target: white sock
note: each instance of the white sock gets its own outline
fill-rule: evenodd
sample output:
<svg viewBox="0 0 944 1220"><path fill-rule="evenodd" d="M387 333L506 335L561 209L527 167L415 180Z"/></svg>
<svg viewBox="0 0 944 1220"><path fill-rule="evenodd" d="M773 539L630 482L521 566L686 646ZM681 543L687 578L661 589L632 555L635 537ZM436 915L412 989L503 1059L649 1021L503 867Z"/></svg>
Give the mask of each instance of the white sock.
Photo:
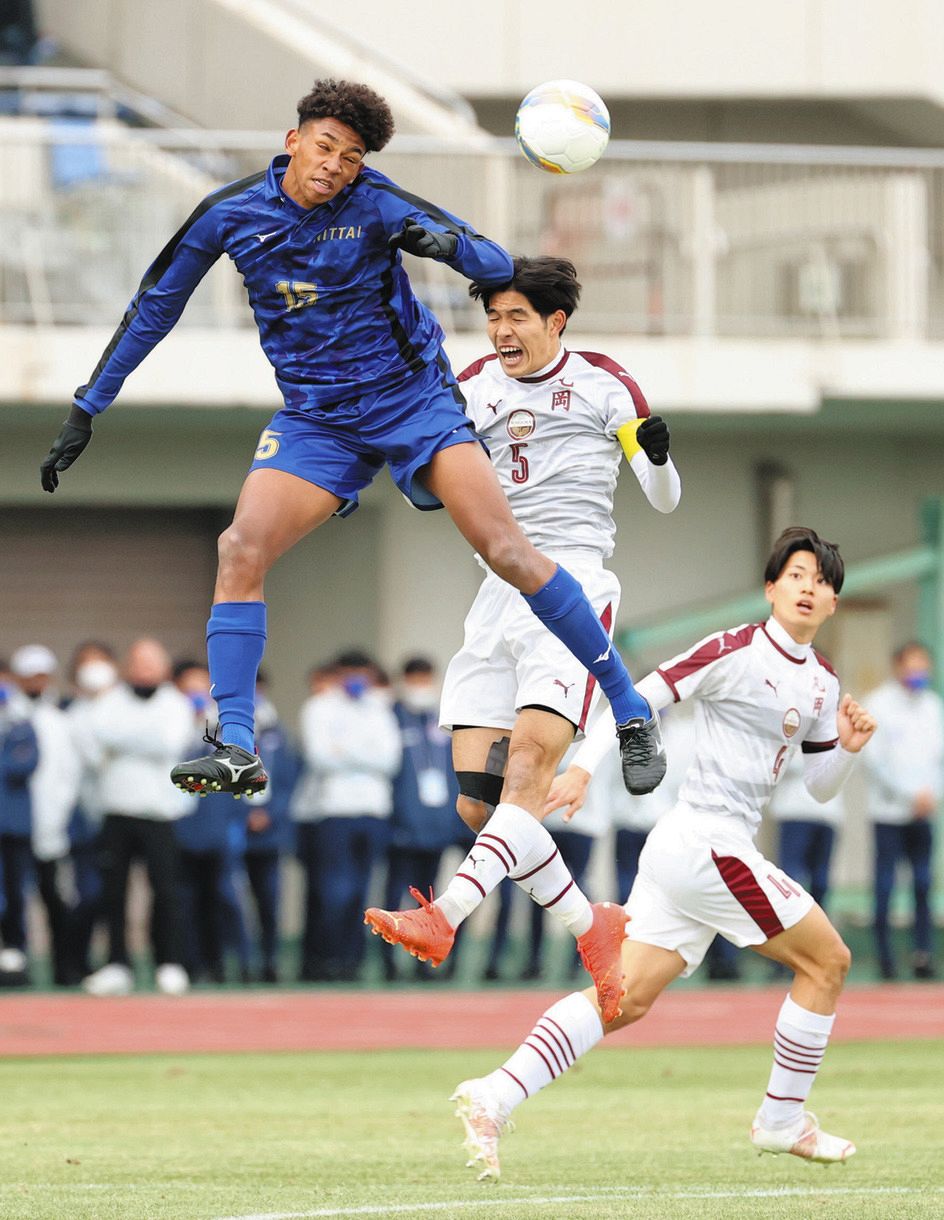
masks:
<svg viewBox="0 0 944 1220"><path fill-rule="evenodd" d="M535 878L544 900L535 895L535 900L566 916L575 935L582 935L593 922L589 904L561 860L551 836L539 821L525 810L504 801L498 805L444 892L435 901L452 928L456 928L510 872L525 881L529 891Z"/></svg>
<svg viewBox="0 0 944 1220"><path fill-rule="evenodd" d="M559 918L575 937L581 937L592 926L593 916L590 902L577 884L549 833L545 829L551 850L537 865L523 874L512 875L511 879L535 902Z"/></svg>
<svg viewBox="0 0 944 1220"><path fill-rule="evenodd" d="M597 1009L581 992L575 992L552 1005L541 1017L525 1040L502 1067L489 1074L485 1079L494 1091L504 1112L509 1113L516 1106L548 1085L603 1039L604 1032Z"/></svg>
<svg viewBox="0 0 944 1220"><path fill-rule="evenodd" d="M798 1124L827 1046L836 1015L818 1014L802 1008L788 994L779 1013L774 1036L774 1060L766 1094L758 1115L759 1124L766 1129L790 1127Z"/></svg>

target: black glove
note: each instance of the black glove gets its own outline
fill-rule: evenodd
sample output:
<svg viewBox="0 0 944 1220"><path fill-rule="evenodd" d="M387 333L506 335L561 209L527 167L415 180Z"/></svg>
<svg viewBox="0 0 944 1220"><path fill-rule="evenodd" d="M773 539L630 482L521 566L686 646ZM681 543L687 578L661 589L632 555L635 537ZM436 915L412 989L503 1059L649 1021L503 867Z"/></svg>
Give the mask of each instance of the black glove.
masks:
<svg viewBox="0 0 944 1220"><path fill-rule="evenodd" d="M668 425L660 416L649 416L637 427L636 436L638 442L649 460L653 465L660 466L666 464L668 457L670 435Z"/></svg>
<svg viewBox="0 0 944 1220"><path fill-rule="evenodd" d="M392 236L388 242L388 248L394 250L398 248L418 257L441 259L448 259L454 255L458 244L458 238L454 234L428 230L417 224L408 222L400 232Z"/></svg>
<svg viewBox="0 0 944 1220"><path fill-rule="evenodd" d="M56 489L59 482L58 474L71 466L88 444L92 436L91 415L73 404L69 417L64 423L47 456L40 465L42 488L52 494Z"/></svg>

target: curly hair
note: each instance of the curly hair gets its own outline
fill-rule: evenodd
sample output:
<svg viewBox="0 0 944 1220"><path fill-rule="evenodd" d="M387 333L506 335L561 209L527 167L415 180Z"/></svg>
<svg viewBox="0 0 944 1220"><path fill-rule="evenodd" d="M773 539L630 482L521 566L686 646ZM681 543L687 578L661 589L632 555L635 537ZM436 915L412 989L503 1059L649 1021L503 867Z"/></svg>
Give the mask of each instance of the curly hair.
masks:
<svg viewBox="0 0 944 1220"><path fill-rule="evenodd" d="M513 277L502 284L473 282L468 289L472 299L481 300L486 312L490 307L490 301L495 292L516 291L524 296L539 315L545 318L557 310L562 310L569 319L578 305L581 288L574 265L569 259L551 256L533 257L518 256L513 259Z"/></svg>
<svg viewBox="0 0 944 1220"><path fill-rule="evenodd" d="M379 151L387 144L394 132L394 120L388 104L381 96L365 85L341 80L330 79L316 80L312 90L297 102L299 128L309 120L331 117L351 127L363 140L368 151Z"/></svg>

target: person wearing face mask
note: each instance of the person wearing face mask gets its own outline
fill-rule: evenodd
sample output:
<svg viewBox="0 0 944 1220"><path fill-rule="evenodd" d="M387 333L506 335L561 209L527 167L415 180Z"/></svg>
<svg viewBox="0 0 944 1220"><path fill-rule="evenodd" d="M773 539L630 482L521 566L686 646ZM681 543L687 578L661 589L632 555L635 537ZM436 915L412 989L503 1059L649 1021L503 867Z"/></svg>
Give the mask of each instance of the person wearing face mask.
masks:
<svg viewBox="0 0 944 1220"><path fill-rule="evenodd" d="M189 700L170 683L170 662L166 649L155 639L141 638L132 643L123 661L123 680L95 699L84 721L84 730L100 753L100 797L104 814L100 842L103 877L103 908L108 930L108 963L83 980L85 990L94 995L128 994L134 982L127 941L126 907L129 870L135 860L144 860L153 897L150 926L158 990L176 996L188 990L189 980L183 965L183 934L179 905L179 859L172 823L186 811L180 795L167 780L167 767L192 738L194 714Z"/></svg>
<svg viewBox="0 0 944 1220"><path fill-rule="evenodd" d="M401 761L400 729L386 694L375 687L377 667L368 653L351 649L340 654L330 666L313 671L313 693L301 710L300 735L304 769L290 808L297 824L298 850L307 885L306 912L300 975L303 981L352 981L358 977L364 953L366 933L360 923L371 871L385 849L392 806L392 781Z"/></svg>
<svg viewBox="0 0 944 1220"><path fill-rule="evenodd" d="M0 953L0 972L25 982L27 966L26 902L33 875L46 911L49 931L53 979L56 984L68 984L68 941L69 907L63 895L62 865L69 852L68 823L78 793L80 764L67 719L55 699L55 677L59 663L50 649L40 644L29 644L16 650L9 661L13 687L5 701L4 716L8 735L25 734L28 726L35 743L35 765L6 776L0 810L0 865L3 871L6 906L0 925L3 947Z"/></svg>
<svg viewBox="0 0 944 1220"><path fill-rule="evenodd" d="M916 640L900 646L892 656L892 677L868 697L880 726L875 736L874 753L865 760L871 779L866 806L874 828L874 932L880 972L885 980L898 976L888 919L898 862L905 861L911 870L914 897L913 972L917 979L934 978L933 939L930 899L933 847L933 822L944 795L944 701L932 688L932 658L928 648Z"/></svg>
<svg viewBox="0 0 944 1220"><path fill-rule="evenodd" d="M390 824L390 842L384 906L396 909L412 884L425 894L434 886L443 852L455 841L456 829L455 803L458 796L458 783L451 759L451 741L438 725L439 685L436 670L428 657L414 656L404 662L397 678L397 698L393 708L401 734L402 762L393 782L393 811ZM385 978L393 982L397 977L395 947L382 942ZM416 962L417 978L432 977L428 965Z"/></svg>
<svg viewBox="0 0 944 1220"><path fill-rule="evenodd" d="M85 640L74 649L70 667L72 678L73 695L65 708L82 765L78 800L72 813L68 827L75 899L70 918L70 940L69 969L70 981L78 983L91 972L89 953L95 926L102 916L103 882L98 841L104 812L100 789L101 752L95 740L85 729L86 718L95 701L119 681L116 654L108 644L97 640Z"/></svg>

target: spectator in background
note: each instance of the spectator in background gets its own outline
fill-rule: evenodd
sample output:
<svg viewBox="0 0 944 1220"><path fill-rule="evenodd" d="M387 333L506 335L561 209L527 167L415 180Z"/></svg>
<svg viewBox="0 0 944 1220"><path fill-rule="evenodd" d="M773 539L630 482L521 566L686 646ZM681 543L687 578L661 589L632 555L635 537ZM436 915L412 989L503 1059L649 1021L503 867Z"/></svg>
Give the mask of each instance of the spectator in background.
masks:
<svg viewBox="0 0 944 1220"><path fill-rule="evenodd" d="M259 751L266 759L269 776L269 784L263 797L250 803L246 821L245 868L259 931L256 977L265 984L279 981L279 933L281 898L281 870L283 857L293 849L294 839L289 807L301 766L298 754L280 721L275 707L268 695L268 681L264 670L257 675L256 698L256 732Z"/></svg>
<svg viewBox="0 0 944 1220"><path fill-rule="evenodd" d="M101 796L101 751L96 741L87 730L86 721L94 701L119 682L116 654L106 643L86 640L74 649L70 667L73 696L65 708L81 765L78 798L68 826L73 877L74 901L70 919L70 959L71 981L78 983L91 972L90 949L95 926L102 916L103 886L99 842L104 809Z"/></svg>
<svg viewBox="0 0 944 1220"><path fill-rule="evenodd" d="M301 745L305 768L291 806L298 825L299 853L306 876L307 896L301 977L305 980L354 981L358 976L364 952L363 914L371 870L385 849L392 806L392 779L401 764L400 728L387 699L373 687L376 664L365 652L354 650L341 654L332 666L327 688L311 697L301 711Z"/></svg>
<svg viewBox="0 0 944 1220"><path fill-rule="evenodd" d="M437 671L428 657L414 656L402 665L397 682L398 697L392 708L399 726L402 752L401 766L393 781L393 810L390 822L390 841L384 907L398 909L412 882L425 896L434 885L443 852L456 840L458 783L452 763L450 737L438 727L439 687ZM385 978L389 981L397 979L395 946L381 942ZM428 979L435 976L429 965L416 960L415 977Z"/></svg>
<svg viewBox="0 0 944 1220"><path fill-rule="evenodd" d="M55 655L45 645L33 644L17 649L10 659L10 669L15 686L7 704L11 731L20 737L21 765L18 779L8 778L0 811L0 849L6 902L0 930L7 955L2 965L17 966L25 974L27 959L26 901L34 876L48 920L54 984L66 985L72 981L69 963L69 907L63 895L63 866L69 851L68 824L78 794L81 766L67 717L56 704L54 678L58 665ZM24 722L29 724L35 739L36 765L26 769L27 743Z"/></svg>
<svg viewBox="0 0 944 1220"><path fill-rule="evenodd" d="M193 707L170 681L170 662L165 648L155 639L143 638L132 643L123 665L124 681L102 694L89 710L85 728L101 751L101 798L105 813L101 837L103 877L103 907L108 926L109 951L107 964L84 980L85 989L95 995L127 994L132 988L133 980L126 935L126 908L130 865L138 858L144 861L152 892L151 939L156 967L155 980L159 990L176 996L188 990L189 980L183 965L183 931L178 903L179 855L172 825L186 810L181 795L168 781L167 772L193 735Z"/></svg>
<svg viewBox="0 0 944 1220"><path fill-rule="evenodd" d="M934 978L933 937L930 902L933 824L944 791L944 703L932 687L932 659L929 649L914 640L901 646L892 656L893 676L867 698L878 725L871 750L863 754L870 781L867 792L867 809L874 826L875 861L874 878L874 932L881 976L893 980L898 973L888 925L889 907L899 861L906 861L911 869L914 896L913 973L919 979Z"/></svg>

